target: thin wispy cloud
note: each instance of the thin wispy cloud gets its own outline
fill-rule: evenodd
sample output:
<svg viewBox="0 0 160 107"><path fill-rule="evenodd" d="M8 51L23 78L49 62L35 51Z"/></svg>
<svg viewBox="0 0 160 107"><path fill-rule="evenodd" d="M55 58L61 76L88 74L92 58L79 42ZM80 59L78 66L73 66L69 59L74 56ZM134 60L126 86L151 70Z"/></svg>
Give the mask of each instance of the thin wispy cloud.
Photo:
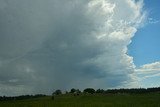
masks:
<svg viewBox="0 0 160 107"><path fill-rule="evenodd" d="M148 23L151 24L156 24L160 22L160 20L157 20L153 18L148 18Z"/></svg>
<svg viewBox="0 0 160 107"><path fill-rule="evenodd" d="M155 63L147 64L146 64L136 69L135 70L135 71L140 78L139 79L141 80L149 78L158 77L160 76L160 62L153 62Z"/></svg>

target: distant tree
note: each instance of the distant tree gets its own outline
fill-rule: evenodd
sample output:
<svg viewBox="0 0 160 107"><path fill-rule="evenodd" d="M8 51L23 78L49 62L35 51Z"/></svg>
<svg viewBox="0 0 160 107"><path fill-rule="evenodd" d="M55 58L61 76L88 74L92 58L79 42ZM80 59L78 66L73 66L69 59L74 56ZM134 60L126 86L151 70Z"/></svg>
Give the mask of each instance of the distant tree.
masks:
<svg viewBox="0 0 160 107"><path fill-rule="evenodd" d="M76 89L72 88L70 91L70 93L74 94L74 96L76 96L80 94L82 92L78 89Z"/></svg>
<svg viewBox="0 0 160 107"><path fill-rule="evenodd" d="M97 89L96 92L97 93L105 93L105 90L101 89Z"/></svg>
<svg viewBox="0 0 160 107"><path fill-rule="evenodd" d="M70 93L75 93L76 91L76 89L72 88L70 91Z"/></svg>
<svg viewBox="0 0 160 107"><path fill-rule="evenodd" d="M58 95L62 94L62 91L60 90L56 90L55 93L54 91L52 95Z"/></svg>
<svg viewBox="0 0 160 107"><path fill-rule="evenodd" d="M78 88L76 91L79 95L81 92Z"/></svg>
<svg viewBox="0 0 160 107"><path fill-rule="evenodd" d="M95 91L93 88L88 88L84 89L83 93L84 91L84 93L88 93L92 94L96 92Z"/></svg>
<svg viewBox="0 0 160 107"><path fill-rule="evenodd" d="M70 92L66 91L65 90L65 94L68 94Z"/></svg>

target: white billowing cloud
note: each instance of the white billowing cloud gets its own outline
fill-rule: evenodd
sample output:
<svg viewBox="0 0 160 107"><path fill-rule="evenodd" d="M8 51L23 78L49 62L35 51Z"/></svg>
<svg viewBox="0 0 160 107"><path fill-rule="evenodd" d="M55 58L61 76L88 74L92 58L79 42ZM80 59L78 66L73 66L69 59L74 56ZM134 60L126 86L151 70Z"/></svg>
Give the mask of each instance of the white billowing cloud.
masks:
<svg viewBox="0 0 160 107"><path fill-rule="evenodd" d="M127 47L130 43L132 38L143 20L144 16L142 11L143 3L142 1L126 0L121 1L119 0L76 0L33 0L0 0L0 41L0 84L3 88L0 88L1 95L5 94L10 95L33 93L49 93L54 89L69 89L73 87L82 89L87 87L100 88L132 87L136 87L138 85L136 80L137 78L134 71L135 70L135 66L133 62L133 58L127 54Z"/></svg>

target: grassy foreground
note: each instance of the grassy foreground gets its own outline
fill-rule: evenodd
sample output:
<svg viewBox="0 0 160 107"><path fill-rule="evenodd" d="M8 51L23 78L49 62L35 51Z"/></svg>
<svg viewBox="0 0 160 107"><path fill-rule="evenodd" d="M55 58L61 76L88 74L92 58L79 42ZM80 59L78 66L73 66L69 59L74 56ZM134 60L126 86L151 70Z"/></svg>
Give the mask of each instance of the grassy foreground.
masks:
<svg viewBox="0 0 160 107"><path fill-rule="evenodd" d="M92 95L81 95L77 96L69 95L63 95L55 96L55 98L53 101L50 96L40 98L23 100L7 101L0 101L0 107L160 107L160 93L153 93L151 94L131 94L133 95L126 94L106 95L102 95L98 94Z"/></svg>

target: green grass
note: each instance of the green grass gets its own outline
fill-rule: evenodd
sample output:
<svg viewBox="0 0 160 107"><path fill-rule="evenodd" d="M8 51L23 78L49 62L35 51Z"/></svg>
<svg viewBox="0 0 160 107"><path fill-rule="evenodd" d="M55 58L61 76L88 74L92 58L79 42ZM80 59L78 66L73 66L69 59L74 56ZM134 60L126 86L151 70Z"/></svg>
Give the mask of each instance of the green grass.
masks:
<svg viewBox="0 0 160 107"><path fill-rule="evenodd" d="M107 95L94 94L96 95L82 95L78 96L68 95L63 95L57 96L56 95L55 100L51 100L51 97L47 97L32 99L23 100L7 101L0 101L0 107L160 107L160 93L154 93L150 94L136 94L132 95L126 94Z"/></svg>

